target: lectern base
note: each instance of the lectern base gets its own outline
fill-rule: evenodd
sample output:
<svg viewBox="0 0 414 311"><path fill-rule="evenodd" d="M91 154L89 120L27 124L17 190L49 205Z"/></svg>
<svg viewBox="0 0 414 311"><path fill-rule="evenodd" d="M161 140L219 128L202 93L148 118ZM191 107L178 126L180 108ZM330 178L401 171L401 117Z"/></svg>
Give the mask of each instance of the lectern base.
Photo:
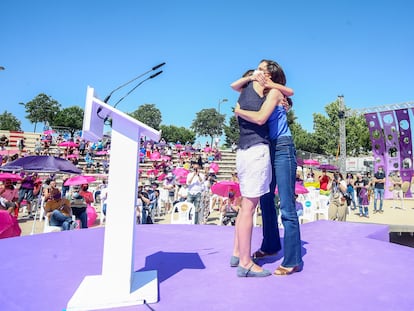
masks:
<svg viewBox="0 0 414 311"><path fill-rule="evenodd" d="M146 303L154 303L158 302L158 284L157 273L156 269L151 271L146 271L134 272L130 292L120 292L119 288L123 288L118 284L114 284L114 282L110 282L101 275L84 277L84 279L68 303L66 311L74 311L95 310L119 307L138 305Z"/></svg>

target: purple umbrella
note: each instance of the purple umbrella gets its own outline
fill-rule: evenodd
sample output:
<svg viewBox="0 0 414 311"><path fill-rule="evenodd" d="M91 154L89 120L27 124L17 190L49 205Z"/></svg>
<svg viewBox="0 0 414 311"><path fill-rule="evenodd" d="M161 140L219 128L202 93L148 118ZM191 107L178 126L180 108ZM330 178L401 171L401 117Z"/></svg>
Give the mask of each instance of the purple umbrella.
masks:
<svg viewBox="0 0 414 311"><path fill-rule="evenodd" d="M67 160L61 158L50 156L27 156L18 159L7 164L1 167L0 169L4 171L11 171L22 170L30 172L36 172L65 173L80 174L83 172L78 168L71 162Z"/></svg>
<svg viewBox="0 0 414 311"><path fill-rule="evenodd" d="M295 159L297 160L297 165L299 166L303 166L304 164L304 163L303 159L299 158Z"/></svg>
<svg viewBox="0 0 414 311"><path fill-rule="evenodd" d="M338 171L338 167L334 165L328 164L322 164L318 166L319 171L320 170L324 170L332 172Z"/></svg>

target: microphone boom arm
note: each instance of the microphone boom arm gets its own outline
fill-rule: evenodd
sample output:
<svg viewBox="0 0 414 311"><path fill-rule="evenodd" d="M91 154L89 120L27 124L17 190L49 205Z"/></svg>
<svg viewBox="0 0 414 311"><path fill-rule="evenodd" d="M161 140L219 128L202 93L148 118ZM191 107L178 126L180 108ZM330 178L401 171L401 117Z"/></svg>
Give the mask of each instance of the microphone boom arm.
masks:
<svg viewBox="0 0 414 311"><path fill-rule="evenodd" d="M164 71L160 71L156 73L147 78L140 82L127 93L115 103L113 107L116 108L117 105L126 97L130 94L137 88L141 85L146 81L155 77L162 73Z"/></svg>
<svg viewBox="0 0 414 311"><path fill-rule="evenodd" d="M104 100L105 103L107 103L111 97L113 93L127 85L140 78L144 76L152 71L156 70L166 64L164 62L158 65L153 67L149 70L144 73L141 74L125 83L115 89L109 93L109 94Z"/></svg>

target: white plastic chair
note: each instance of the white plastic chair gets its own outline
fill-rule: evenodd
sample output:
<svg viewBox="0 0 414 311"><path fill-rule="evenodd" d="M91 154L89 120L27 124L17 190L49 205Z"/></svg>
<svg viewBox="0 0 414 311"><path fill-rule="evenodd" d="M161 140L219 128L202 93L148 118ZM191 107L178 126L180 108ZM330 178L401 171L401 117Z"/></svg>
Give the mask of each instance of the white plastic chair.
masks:
<svg viewBox="0 0 414 311"><path fill-rule="evenodd" d="M315 211L315 215L319 220L319 215L321 215L326 219L328 220L329 199L329 197L324 195L320 195L319 198L319 205L318 207Z"/></svg>
<svg viewBox="0 0 414 311"><path fill-rule="evenodd" d="M306 200L303 205L303 215L301 216L299 216L299 223L302 224L304 223L304 220L306 220L306 222L311 222L315 220L315 211L316 207L314 202L310 200Z"/></svg>
<svg viewBox="0 0 414 311"><path fill-rule="evenodd" d="M44 224L43 233L55 232L62 231L62 227L60 226L52 226L49 224L49 220L47 216L45 214ZM75 215L72 215L72 220L75 221L76 221L76 219ZM78 225L79 227L79 222Z"/></svg>
<svg viewBox="0 0 414 311"><path fill-rule="evenodd" d="M195 222L195 208L194 204L187 202L183 201L185 202L180 202L175 204L173 207L171 215L171 224L194 224Z"/></svg>

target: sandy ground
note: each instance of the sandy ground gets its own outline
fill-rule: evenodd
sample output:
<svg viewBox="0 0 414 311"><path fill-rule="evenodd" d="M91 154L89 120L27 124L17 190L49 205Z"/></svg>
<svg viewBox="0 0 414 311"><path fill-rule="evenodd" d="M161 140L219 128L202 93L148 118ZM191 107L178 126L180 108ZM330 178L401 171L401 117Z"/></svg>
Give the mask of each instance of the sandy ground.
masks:
<svg viewBox="0 0 414 311"><path fill-rule="evenodd" d="M373 206L372 202L369 211L369 218L361 217L359 215L358 210L350 211L347 217L347 221L352 222L367 223L386 224L390 225L390 231L395 232L414 232L414 199L405 199L404 204L404 209L398 208L390 208L393 204L393 200L384 200L384 213L373 213ZM44 223L37 220L34 225L34 219L25 216L26 212L22 212L19 217L19 224L22 230L22 236L27 235L43 233L43 229ZM213 225L218 225L219 221L219 215L218 211L214 211L209 215L208 224ZM166 224L170 223L170 214L158 217L155 217L154 222L157 224ZM101 213L99 204L96 204L95 207L97 211L98 217L95 224L92 228L100 226L100 217ZM258 212L257 221L257 225L261 226L261 216Z"/></svg>

